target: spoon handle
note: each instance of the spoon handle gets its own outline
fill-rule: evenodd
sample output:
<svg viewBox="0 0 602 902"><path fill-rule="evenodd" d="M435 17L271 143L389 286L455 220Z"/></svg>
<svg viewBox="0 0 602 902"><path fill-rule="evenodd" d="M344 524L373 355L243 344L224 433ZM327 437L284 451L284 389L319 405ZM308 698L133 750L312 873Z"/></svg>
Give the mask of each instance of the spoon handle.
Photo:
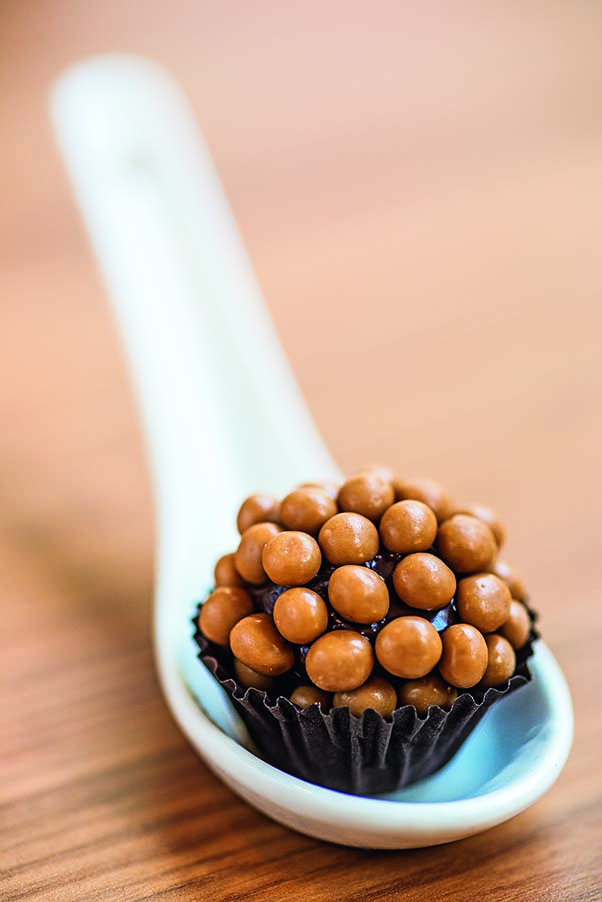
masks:
<svg viewBox="0 0 602 902"><path fill-rule="evenodd" d="M104 276L127 353L142 414L153 471L159 531L160 566L185 568L196 587L206 577L207 550L212 558L234 540L232 517L243 496L253 489L281 492L300 479L331 478L337 471L304 404L265 309L246 254L205 145L186 101L170 77L150 61L126 56L107 56L80 63L63 75L53 92L52 111L59 142L100 268Z"/></svg>

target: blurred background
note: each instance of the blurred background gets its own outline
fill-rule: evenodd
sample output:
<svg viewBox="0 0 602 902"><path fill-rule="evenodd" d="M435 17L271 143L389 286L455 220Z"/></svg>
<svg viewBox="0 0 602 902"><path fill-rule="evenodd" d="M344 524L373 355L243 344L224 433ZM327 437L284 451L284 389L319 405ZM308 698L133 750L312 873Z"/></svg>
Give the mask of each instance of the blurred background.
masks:
<svg viewBox="0 0 602 902"><path fill-rule="evenodd" d="M69 669L81 665L83 648L101 642L117 654L110 677L119 681L119 649L151 675L147 609L152 585L152 509L141 441L114 327L53 140L47 110L49 85L69 64L107 50L145 54L172 69L190 98L217 165L281 338L318 425L344 471L375 461L393 465L403 474L436 476L459 499L484 501L497 509L509 527L508 558L521 572L542 615L545 633L575 686L584 685L583 619L567 617L567 605L587 611L587 632L599 636L600 466L602 451L600 334L602 327L602 67L600 56L602 5L594 2L277 3L105 0L3 0L0 14L0 544L11 627L22 637L13 675L17 680L43 661L49 685L70 686ZM92 729L80 742L94 750L103 739ZM25 688L21 703L35 707L37 696ZM153 695L152 717L165 717Z"/></svg>
<svg viewBox="0 0 602 902"><path fill-rule="evenodd" d="M344 471L376 460L443 480L455 495L482 500L498 508L510 525L509 553L536 593L566 596L598 537L599 505L583 502L599 483L602 289L602 69L599 50L602 8L596 3L480 4L299 4L221 2L111 2L4 0L0 17L0 263L2 326L0 333L0 486L5 537L35 559L59 554L83 571L102 563L102 580L138 579L151 568L151 509L140 440L115 333L51 133L47 111L49 85L68 64L91 54L117 50L147 54L175 71L198 114L284 345L322 432Z"/></svg>

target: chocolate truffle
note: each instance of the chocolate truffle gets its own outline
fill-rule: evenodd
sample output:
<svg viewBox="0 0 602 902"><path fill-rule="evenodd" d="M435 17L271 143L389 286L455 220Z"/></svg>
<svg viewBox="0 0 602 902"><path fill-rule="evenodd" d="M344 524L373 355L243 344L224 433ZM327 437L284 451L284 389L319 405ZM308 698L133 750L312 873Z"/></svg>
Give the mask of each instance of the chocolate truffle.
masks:
<svg viewBox="0 0 602 902"><path fill-rule="evenodd" d="M287 495L280 504L280 516L282 524L289 530L302 531L315 537L324 523L338 512L336 501L323 489L316 487L306 487L297 489Z"/></svg>
<svg viewBox="0 0 602 902"><path fill-rule="evenodd" d="M214 577L216 586L239 587L244 587L245 582L236 569L234 561L235 556L233 552L219 557L214 569Z"/></svg>
<svg viewBox="0 0 602 902"><path fill-rule="evenodd" d="M333 707L349 707L351 714L360 717L366 709L370 708L374 710L384 718L390 717L397 706L397 699L395 690L389 682L377 676L371 676L364 684L353 690L338 692L334 695Z"/></svg>
<svg viewBox="0 0 602 902"><path fill-rule="evenodd" d="M425 478L414 478L410 480L395 480L394 487L397 500L417 500L423 502L433 510L439 522L450 516L452 509L451 500L440 484L433 480Z"/></svg>
<svg viewBox="0 0 602 902"><path fill-rule="evenodd" d="M409 681L403 684L399 691L399 700L401 705L413 705L421 718L427 715L429 707L435 705L445 710L449 709L457 698L457 690L445 682L435 670L423 678Z"/></svg>
<svg viewBox="0 0 602 902"><path fill-rule="evenodd" d="M324 711L328 711L332 703L332 695L320 689L312 684L302 684L295 688L290 695L290 701L302 708L306 708L315 703L319 703Z"/></svg>
<svg viewBox="0 0 602 902"><path fill-rule="evenodd" d="M279 522L279 502L273 495L258 493L247 498L240 507L237 517L237 526L238 530L241 535L251 526L257 523L268 522Z"/></svg>
<svg viewBox="0 0 602 902"><path fill-rule="evenodd" d="M437 519L432 509L422 502L414 500L404 500L391 505L385 512L382 517L379 528L381 538L386 548L391 551L405 554L427 550L434 542L437 531Z"/></svg>
<svg viewBox="0 0 602 902"><path fill-rule="evenodd" d="M342 629L326 633L317 639L310 647L305 663L308 675L313 683L322 689L331 692L337 692L355 689L366 681L371 673L374 662L372 647L368 639L356 632Z"/></svg>
<svg viewBox="0 0 602 902"><path fill-rule="evenodd" d="M236 658L234 658L234 670L238 683L245 688L254 688L268 692L272 691L275 685L274 678L257 672L248 667Z"/></svg>
<svg viewBox="0 0 602 902"><path fill-rule="evenodd" d="M377 659L384 668L394 675L408 679L423 677L433 669L439 660L442 648L440 636L434 627L424 618L412 616L404 616L395 619L386 624L377 636L375 648Z"/></svg>
<svg viewBox="0 0 602 902"><path fill-rule="evenodd" d="M487 667L479 685L484 688L499 686L507 682L514 672L516 664L515 654L511 644L504 636L493 633L485 637L488 653L488 660Z"/></svg>
<svg viewBox="0 0 602 902"><path fill-rule="evenodd" d="M353 512L364 516L371 520L377 520L395 500L393 485L374 472L366 472L361 475L357 475L347 480L340 489L338 497L338 502L341 512Z"/></svg>
<svg viewBox="0 0 602 902"><path fill-rule="evenodd" d="M509 588L499 577L490 573L479 573L464 578L459 581L456 595L456 606L462 620L474 626L482 633L490 633L499 628L508 618L510 611L511 597Z"/></svg>
<svg viewBox="0 0 602 902"><path fill-rule="evenodd" d="M329 600L334 609L343 617L354 622L364 624L376 623L386 615L389 608L389 594L384 580L375 572L365 567L357 565L345 565L332 572L328 587L328 594Z"/></svg>
<svg viewBox="0 0 602 902"><path fill-rule="evenodd" d="M278 676L290 670L294 663L294 653L293 648L278 632L271 616L265 613L259 613L250 615L239 621L233 628L230 634L230 645L233 655L248 667L257 672L269 676Z"/></svg>
<svg viewBox="0 0 602 902"><path fill-rule="evenodd" d="M337 567L346 564L362 564L372 559L377 554L379 547L379 535L377 529L371 521L363 516L355 513L346 512L337 514L328 520L322 527L319 534L319 543L323 553L329 562Z"/></svg>
<svg viewBox="0 0 602 902"><path fill-rule="evenodd" d="M440 673L445 681L458 688L470 688L480 681L487 667L488 657L487 645L483 636L476 628L468 624L461 623L450 626L443 631L442 636L443 649L439 666Z"/></svg>
<svg viewBox="0 0 602 902"><path fill-rule="evenodd" d="M436 542L439 553L443 559L454 571L462 573L470 573L488 569L496 553L496 543L491 529L484 523L475 517L462 514L457 514L444 521L439 528Z"/></svg>
<svg viewBox="0 0 602 902"><path fill-rule="evenodd" d="M317 573L321 564L321 554L320 549L316 541L306 533L298 531L285 531L279 533L267 542L262 553L262 565L267 575L274 583L287 587L300 586L310 581Z"/></svg>
<svg viewBox="0 0 602 902"><path fill-rule="evenodd" d="M477 503L470 503L456 506L453 512L455 514L464 514L476 517L490 527L495 539L498 549L502 546L505 540L505 528L496 514L487 506Z"/></svg>
<svg viewBox="0 0 602 902"><path fill-rule="evenodd" d="M497 631L507 639L515 650L521 649L526 643L529 637L531 629L531 623L527 610L522 602L512 599L510 606L509 616Z"/></svg>
<svg viewBox="0 0 602 902"><path fill-rule="evenodd" d="M277 628L283 637L289 641L300 645L312 642L326 630L329 618L327 606L322 598L316 593L304 587L290 588L277 598L273 611L273 618Z"/></svg>
<svg viewBox="0 0 602 902"><path fill-rule="evenodd" d="M270 522L253 524L243 534L234 558L236 569L246 581L255 585L260 585L268 579L262 563L262 554L266 543L281 531L279 526Z"/></svg>
<svg viewBox="0 0 602 902"><path fill-rule="evenodd" d="M209 596L200 609L199 620L199 626L204 635L211 641L218 645L227 647L229 643L230 632L234 625L253 611L253 602L248 592L239 587L217 587Z"/></svg>
<svg viewBox="0 0 602 902"><path fill-rule="evenodd" d="M420 552L406 556L396 567L393 574L393 581L395 589L398 595L407 605L424 610L433 610L441 608L448 604L452 598L456 589L456 579L453 573L441 559L431 554Z"/></svg>

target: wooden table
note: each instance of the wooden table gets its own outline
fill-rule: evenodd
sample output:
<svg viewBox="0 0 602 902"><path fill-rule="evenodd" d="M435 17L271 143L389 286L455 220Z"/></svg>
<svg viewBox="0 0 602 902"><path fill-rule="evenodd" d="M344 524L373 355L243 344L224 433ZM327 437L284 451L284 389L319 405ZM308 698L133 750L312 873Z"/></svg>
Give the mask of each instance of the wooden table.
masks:
<svg viewBox="0 0 602 902"><path fill-rule="evenodd" d="M0 565L3 612L1 894L5 900L385 900L596 900L601 899L599 662L602 618L600 612L601 310L602 75L599 52L602 7L586 3L457 5L323 4L161 3L3 0L0 26L0 266L3 325L0 334ZM139 434L114 330L50 134L45 108L48 84L71 60L112 49L146 53L173 68L190 94L216 158L280 334L324 435L345 470L376 460L443 479L458 498L479 498L500 510L509 527L508 557L525 576L545 634L572 684L577 733L569 763L554 788L530 810L494 831L445 847L399 852L360 851L321 843L288 831L241 803L205 769L175 726L158 691L150 647L153 547L151 500Z"/></svg>

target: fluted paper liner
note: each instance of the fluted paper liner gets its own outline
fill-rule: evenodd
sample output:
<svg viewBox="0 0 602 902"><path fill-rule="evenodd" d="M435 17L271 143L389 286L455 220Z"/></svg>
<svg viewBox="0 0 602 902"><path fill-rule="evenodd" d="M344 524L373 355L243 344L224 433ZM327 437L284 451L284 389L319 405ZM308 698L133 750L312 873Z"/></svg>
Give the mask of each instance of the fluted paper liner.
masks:
<svg viewBox="0 0 602 902"><path fill-rule="evenodd" d="M195 618L195 641L199 648L199 658L229 694L259 751L269 763L304 780L347 793L367 795L391 792L434 773L450 760L492 705L530 681L531 677L527 662L533 652L532 645L537 635L533 630L527 643L517 654L517 669L505 686L481 691L462 692L448 711L432 705L424 719L418 716L413 706L400 706L388 720L369 708L359 717L352 715L347 707L334 708L325 713L317 703L301 710L282 695L273 702L265 691L242 688L228 672L231 654L209 642L200 632Z"/></svg>

